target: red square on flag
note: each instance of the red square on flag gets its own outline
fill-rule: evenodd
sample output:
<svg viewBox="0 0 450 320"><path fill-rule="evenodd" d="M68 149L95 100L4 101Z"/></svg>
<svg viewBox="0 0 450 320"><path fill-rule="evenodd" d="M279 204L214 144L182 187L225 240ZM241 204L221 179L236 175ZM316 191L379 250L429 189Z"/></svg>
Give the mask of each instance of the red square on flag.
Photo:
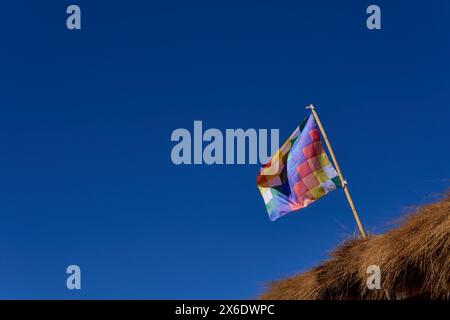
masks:
<svg viewBox="0 0 450 320"><path fill-rule="evenodd" d="M318 170L322 168L322 166L319 160L319 157L314 157L312 158L307 160L308 163L311 169L314 171Z"/></svg>
<svg viewBox="0 0 450 320"><path fill-rule="evenodd" d="M318 185L319 185L319 181L317 179L314 174L310 174L302 179L303 183L305 184L308 189L312 189Z"/></svg>
<svg viewBox="0 0 450 320"><path fill-rule="evenodd" d="M306 161L297 167L297 172L299 173L300 177L305 177L312 173L312 170L309 165L307 161Z"/></svg>
<svg viewBox="0 0 450 320"><path fill-rule="evenodd" d="M320 139L320 135L318 129L314 129L310 131L309 134L313 141L314 142L322 140Z"/></svg>
<svg viewBox="0 0 450 320"><path fill-rule="evenodd" d="M302 149L303 153L304 154L306 159L309 159L315 156L316 156L316 150L315 152L314 144L310 144Z"/></svg>
<svg viewBox="0 0 450 320"><path fill-rule="evenodd" d="M318 141L313 143L317 156L318 155L324 152L323 145L322 147L322 142L320 141Z"/></svg>
<svg viewBox="0 0 450 320"><path fill-rule="evenodd" d="M293 189L296 195L299 196L305 194L308 190L308 189L305 184L301 181L300 182L294 185Z"/></svg>

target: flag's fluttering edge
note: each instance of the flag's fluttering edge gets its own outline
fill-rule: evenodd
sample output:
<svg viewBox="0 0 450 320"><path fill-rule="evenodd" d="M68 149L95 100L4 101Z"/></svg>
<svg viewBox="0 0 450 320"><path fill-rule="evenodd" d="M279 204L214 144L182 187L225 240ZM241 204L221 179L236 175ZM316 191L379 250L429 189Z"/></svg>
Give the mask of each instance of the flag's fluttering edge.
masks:
<svg viewBox="0 0 450 320"><path fill-rule="evenodd" d="M295 130L288 139L263 168L257 178L257 183L265 202L269 217L273 221L283 216L292 211L298 210L306 207L318 199L332 191L342 186L340 179L336 171L330 162L324 150L316 121L312 113Z"/></svg>

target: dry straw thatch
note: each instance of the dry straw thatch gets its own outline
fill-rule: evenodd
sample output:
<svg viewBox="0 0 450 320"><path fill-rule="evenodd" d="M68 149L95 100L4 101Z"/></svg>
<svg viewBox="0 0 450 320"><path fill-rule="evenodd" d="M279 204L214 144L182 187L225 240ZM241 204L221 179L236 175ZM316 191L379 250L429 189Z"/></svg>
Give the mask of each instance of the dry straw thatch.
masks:
<svg viewBox="0 0 450 320"><path fill-rule="evenodd" d="M305 299L309 300L350 299L366 299L370 300L389 299L450 299L450 193L442 201L420 207L412 214L408 216L400 226L382 235L372 235L366 240L359 239L346 241L333 252L329 260L307 272L282 280L273 282L260 299ZM366 283L368 276L367 267L371 265L378 265L381 270L381 289L368 289Z"/></svg>

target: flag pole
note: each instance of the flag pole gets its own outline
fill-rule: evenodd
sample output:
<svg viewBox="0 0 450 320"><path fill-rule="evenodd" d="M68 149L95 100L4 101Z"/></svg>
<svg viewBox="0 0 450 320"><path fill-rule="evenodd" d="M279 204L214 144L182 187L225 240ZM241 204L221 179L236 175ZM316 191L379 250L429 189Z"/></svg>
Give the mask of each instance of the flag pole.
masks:
<svg viewBox="0 0 450 320"><path fill-rule="evenodd" d="M349 190L348 185L342 174L341 170L334 153L326 133L318 115L315 108L312 103L305 108L311 110L313 115L324 138L327 147L329 151L338 174L340 179L348 201L351 208L359 229L363 239L367 239L367 237L363 226L359 216L351 195Z"/></svg>

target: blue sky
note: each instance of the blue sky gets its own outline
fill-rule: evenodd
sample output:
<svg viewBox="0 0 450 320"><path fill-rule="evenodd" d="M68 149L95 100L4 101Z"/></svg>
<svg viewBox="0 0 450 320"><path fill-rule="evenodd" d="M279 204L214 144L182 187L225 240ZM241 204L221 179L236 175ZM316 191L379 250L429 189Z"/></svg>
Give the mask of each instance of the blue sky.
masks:
<svg viewBox="0 0 450 320"><path fill-rule="evenodd" d="M0 298L123 298L156 299L171 298L251 298L257 296L268 281L303 271L325 259L330 250L357 229L343 191L334 192L304 210L270 223L255 183L258 165L224 166L174 166L170 160L171 132L177 128L193 129L193 120L202 120L205 128L278 128L283 141L307 114L304 106L312 102L317 106L366 227L370 232L383 232L411 206L432 201L435 194L446 190L450 179L448 129L450 110L450 36L449 32L450 2L442 0L428 1L147 1L51 1L27 2L20 0L2 4L1 31L0 158ZM66 7L74 2L82 9L82 31L68 31L65 26ZM368 31L365 26L367 5L376 3L382 9L382 31ZM82 267L82 291L67 291L65 268L72 263Z"/></svg>

